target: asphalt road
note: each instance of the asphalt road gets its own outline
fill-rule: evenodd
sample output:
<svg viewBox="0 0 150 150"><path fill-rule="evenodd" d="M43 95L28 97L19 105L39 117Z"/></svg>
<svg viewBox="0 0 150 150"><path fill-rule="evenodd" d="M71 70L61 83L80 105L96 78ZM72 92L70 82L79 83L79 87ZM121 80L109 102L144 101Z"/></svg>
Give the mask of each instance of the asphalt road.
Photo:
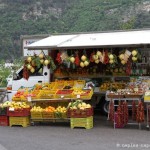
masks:
<svg viewBox="0 0 150 150"><path fill-rule="evenodd" d="M137 125L128 125L122 129L113 129L112 124L108 121L106 117L102 116L96 116L94 119L94 128L90 130L81 128L70 129L69 123L59 123L41 124L24 128L22 127L6 127L0 126L0 150L121 150L125 149L138 150L146 150L150 149L150 131L147 131L145 125L142 125L142 129L140 131Z"/></svg>

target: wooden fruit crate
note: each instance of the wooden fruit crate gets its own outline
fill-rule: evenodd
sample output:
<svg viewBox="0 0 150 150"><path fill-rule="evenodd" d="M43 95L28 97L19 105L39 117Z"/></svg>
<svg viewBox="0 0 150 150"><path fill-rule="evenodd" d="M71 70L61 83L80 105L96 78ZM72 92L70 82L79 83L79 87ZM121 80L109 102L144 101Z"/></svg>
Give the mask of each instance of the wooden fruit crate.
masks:
<svg viewBox="0 0 150 150"><path fill-rule="evenodd" d="M30 125L30 121L29 117L9 117L9 126L18 126L19 125L23 127L26 127Z"/></svg>
<svg viewBox="0 0 150 150"><path fill-rule="evenodd" d="M76 127L83 127L87 129L89 129L93 128L93 116L85 118L70 118L71 120L70 121L70 125L72 129Z"/></svg>

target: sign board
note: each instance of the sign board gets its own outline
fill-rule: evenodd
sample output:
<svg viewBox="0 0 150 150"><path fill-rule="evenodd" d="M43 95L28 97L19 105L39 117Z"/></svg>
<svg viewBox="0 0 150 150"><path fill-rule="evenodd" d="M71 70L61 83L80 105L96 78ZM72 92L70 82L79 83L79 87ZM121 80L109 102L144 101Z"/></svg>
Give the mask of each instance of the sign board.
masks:
<svg viewBox="0 0 150 150"><path fill-rule="evenodd" d="M25 48L27 46L42 39L44 38L39 39L41 38L27 38L29 39L24 39L22 40L23 44L22 42L23 50L23 56L33 56L35 54L39 55L41 52L42 51L38 49L36 50L29 50ZM48 55L48 50L43 50L44 54L47 55Z"/></svg>

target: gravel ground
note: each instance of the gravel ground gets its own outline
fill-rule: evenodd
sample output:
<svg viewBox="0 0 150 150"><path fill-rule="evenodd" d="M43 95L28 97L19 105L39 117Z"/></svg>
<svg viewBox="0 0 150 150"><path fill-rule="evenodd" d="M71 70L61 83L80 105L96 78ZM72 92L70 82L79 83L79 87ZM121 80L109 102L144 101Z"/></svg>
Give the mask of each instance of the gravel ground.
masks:
<svg viewBox="0 0 150 150"><path fill-rule="evenodd" d="M144 150L150 149L150 131L146 131L146 124L142 125L142 129L140 131L137 125L128 125L122 129L113 129L112 124L108 121L106 117L102 116L95 116L94 119L94 129L89 129L77 128L71 129L69 123L56 123L42 124L38 124L25 128L17 126L11 127L4 127L0 126L0 150L110 150L119 150L123 149Z"/></svg>

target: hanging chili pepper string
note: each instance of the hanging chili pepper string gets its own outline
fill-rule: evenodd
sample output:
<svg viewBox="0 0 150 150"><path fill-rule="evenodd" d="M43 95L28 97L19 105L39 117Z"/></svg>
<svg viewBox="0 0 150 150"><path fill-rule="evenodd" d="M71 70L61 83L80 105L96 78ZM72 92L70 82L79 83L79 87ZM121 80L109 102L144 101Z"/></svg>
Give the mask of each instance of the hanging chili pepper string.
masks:
<svg viewBox="0 0 150 150"><path fill-rule="evenodd" d="M78 66L80 65L80 61L79 57L78 52L76 52L75 61L75 65Z"/></svg>
<svg viewBox="0 0 150 150"><path fill-rule="evenodd" d="M123 111L124 118L124 122L123 122L125 126L128 122L129 115L128 112L128 105L126 101L125 100L123 109L124 113Z"/></svg>
<svg viewBox="0 0 150 150"><path fill-rule="evenodd" d="M110 104L109 117L110 121L114 121L114 103L112 99L110 102Z"/></svg>
<svg viewBox="0 0 150 150"><path fill-rule="evenodd" d="M145 117L144 114L144 106L142 102L140 101L139 101L137 109L136 120L139 124L140 123L143 122Z"/></svg>
<svg viewBox="0 0 150 150"><path fill-rule="evenodd" d="M60 64L62 63L61 54L62 53L58 52L56 57L56 61Z"/></svg>
<svg viewBox="0 0 150 150"><path fill-rule="evenodd" d="M122 115L121 104L119 104L118 108L117 106L116 117L116 121L115 119L116 123L116 127L121 127L122 125Z"/></svg>

